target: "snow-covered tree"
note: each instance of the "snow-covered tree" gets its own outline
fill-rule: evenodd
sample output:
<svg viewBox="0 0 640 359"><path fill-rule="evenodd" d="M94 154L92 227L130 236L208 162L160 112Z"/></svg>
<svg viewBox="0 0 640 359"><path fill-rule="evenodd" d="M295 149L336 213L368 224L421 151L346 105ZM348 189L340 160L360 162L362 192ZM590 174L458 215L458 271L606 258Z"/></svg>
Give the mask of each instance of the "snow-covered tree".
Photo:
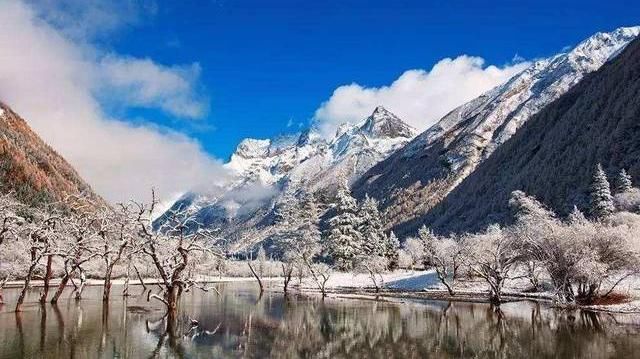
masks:
<svg viewBox="0 0 640 359"><path fill-rule="evenodd" d="M362 250L363 235L359 230L360 222L358 214L357 202L351 195L349 190L346 184L338 189L335 208L335 214L329 221L329 231L328 235L329 249L329 253L335 262L338 269L345 270L352 268L354 259Z"/></svg>
<svg viewBox="0 0 640 359"><path fill-rule="evenodd" d="M576 224L585 222L587 219L584 215L582 211L580 211L574 204L574 206L567 218L568 223L576 223Z"/></svg>
<svg viewBox="0 0 640 359"><path fill-rule="evenodd" d="M302 193L300 201L292 194L285 195L278 208L275 228L276 246L282 261L282 273L284 280L284 290L286 293L294 271L298 273L300 277L307 272L307 262L312 262L322 249L321 244L321 233L319 229L319 223L321 212L314 193Z"/></svg>
<svg viewBox="0 0 640 359"><path fill-rule="evenodd" d="M614 206L609 183L606 175L600 164L598 164L594 173L590 189L590 215L596 219L603 219L610 215L614 212Z"/></svg>
<svg viewBox="0 0 640 359"><path fill-rule="evenodd" d="M148 298L154 298L162 302L166 305L169 321L175 323L175 318L178 301L182 293L193 287L208 290L196 282L188 269L191 262L197 254L208 253L217 256L222 256L221 252L215 245L215 230L204 229L194 218L192 213L180 208L168 211L168 219L155 231L153 227L154 210L157 203L154 192L150 204L134 202L138 231L136 240L138 245L146 256L153 264L159 278L158 286L162 289L161 296L148 292Z"/></svg>
<svg viewBox="0 0 640 359"><path fill-rule="evenodd" d="M633 185L631 176L627 173L625 169L621 169L616 180L616 193L624 193L629 191L632 189Z"/></svg>
<svg viewBox="0 0 640 359"><path fill-rule="evenodd" d="M497 225L493 225L488 227L486 231L478 234L467 235L463 237L463 244L465 252L464 258L466 266L473 272L485 280L489 284L491 302L498 304L502 301L502 291L505 281L513 277L514 270L522 258L521 247L516 236L512 236L507 232L503 231L501 227Z"/></svg>
<svg viewBox="0 0 640 359"><path fill-rule="evenodd" d="M366 195L360 207L359 216L359 224L358 229L362 236L361 255L378 256L384 256L386 253L384 226L382 220L378 207L378 201Z"/></svg>
<svg viewBox="0 0 640 359"><path fill-rule="evenodd" d="M425 258L424 246L421 240L414 237L410 237L405 240L403 247L403 250L408 256L410 260L410 269L413 270L414 266L419 263L423 262Z"/></svg>
<svg viewBox="0 0 640 359"><path fill-rule="evenodd" d="M387 259L383 256L377 255L361 255L356 258L356 264L355 268L358 272L365 273L369 278L377 294L381 290L384 285L384 281L383 274L388 268L389 264Z"/></svg>
<svg viewBox="0 0 640 359"><path fill-rule="evenodd" d="M394 232L390 231L389 235L385 237L385 249L384 256L388 262L388 269L397 269L399 266L399 257L400 243Z"/></svg>
<svg viewBox="0 0 640 359"><path fill-rule="evenodd" d="M256 258L258 262L258 272L260 276L264 276L264 273L266 265L267 259L266 252L263 246L260 246L257 253Z"/></svg>
<svg viewBox="0 0 640 359"><path fill-rule="evenodd" d="M419 231L419 236L424 246L425 258L425 268L428 265L434 268L439 279L446 288L450 295L455 295L454 288L455 283L458 277L459 270L463 262L463 249L455 237L447 237L441 238L437 236L430 230L423 226Z"/></svg>

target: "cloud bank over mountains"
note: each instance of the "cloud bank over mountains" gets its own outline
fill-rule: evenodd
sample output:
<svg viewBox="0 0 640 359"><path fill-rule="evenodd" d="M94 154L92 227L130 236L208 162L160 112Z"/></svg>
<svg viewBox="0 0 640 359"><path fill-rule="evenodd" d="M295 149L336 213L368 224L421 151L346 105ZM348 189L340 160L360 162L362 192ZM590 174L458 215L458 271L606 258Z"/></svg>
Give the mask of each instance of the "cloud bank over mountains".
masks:
<svg viewBox="0 0 640 359"><path fill-rule="evenodd" d="M485 66L484 58L462 55L454 59L448 58L442 59L429 70L416 69L406 71L390 85L381 87L365 87L355 83L338 87L327 101L316 110L314 118L322 133L326 136L332 135L340 124L345 122L356 123L368 116L372 109L380 104L420 131L425 130L454 108L469 101L505 81L528 66L528 62L520 62L499 67L493 65Z"/></svg>

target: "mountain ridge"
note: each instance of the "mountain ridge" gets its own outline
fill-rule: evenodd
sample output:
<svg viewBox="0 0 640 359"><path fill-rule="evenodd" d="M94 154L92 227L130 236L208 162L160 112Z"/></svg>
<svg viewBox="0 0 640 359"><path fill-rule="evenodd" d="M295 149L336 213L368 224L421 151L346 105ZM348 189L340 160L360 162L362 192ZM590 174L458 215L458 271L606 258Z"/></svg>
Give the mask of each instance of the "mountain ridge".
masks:
<svg viewBox="0 0 640 359"><path fill-rule="evenodd" d="M356 196L362 198L366 193L380 201L390 222L389 228L422 216L442 200L502 144L507 140L532 116L578 83L584 75L596 70L614 56L640 33L640 27L618 28L610 33L597 33L580 43L570 51L537 61L527 68L507 81L473 100L451 111L433 126L419 135L405 146L368 170L352 187Z"/></svg>

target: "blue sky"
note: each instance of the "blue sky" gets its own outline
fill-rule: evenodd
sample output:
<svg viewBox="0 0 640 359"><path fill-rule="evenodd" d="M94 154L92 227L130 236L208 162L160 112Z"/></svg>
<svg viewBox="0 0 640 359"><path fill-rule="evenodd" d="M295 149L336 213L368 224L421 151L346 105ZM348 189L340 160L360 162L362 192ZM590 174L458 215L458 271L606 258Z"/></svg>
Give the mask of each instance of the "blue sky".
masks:
<svg viewBox="0 0 640 359"><path fill-rule="evenodd" d="M483 57L489 65L510 63L516 55L528 59L550 55L597 32L639 23L640 2L590 1L537 1L531 4L521 2L429 1L256 1L237 0L219 1L187 0L182 2L160 1L155 16L142 24L109 39L110 45L119 52L139 57L150 57L161 63L199 63L202 67L201 84L210 100L210 112L196 124L173 120L156 111L140 113L147 119L161 120L163 124L185 131L200 140L205 149L218 157L227 158L242 137L268 137L292 130L288 123L308 123L318 106L329 97L336 87L353 82L368 86L379 86L391 83L406 69L428 69L440 59L465 54Z"/></svg>

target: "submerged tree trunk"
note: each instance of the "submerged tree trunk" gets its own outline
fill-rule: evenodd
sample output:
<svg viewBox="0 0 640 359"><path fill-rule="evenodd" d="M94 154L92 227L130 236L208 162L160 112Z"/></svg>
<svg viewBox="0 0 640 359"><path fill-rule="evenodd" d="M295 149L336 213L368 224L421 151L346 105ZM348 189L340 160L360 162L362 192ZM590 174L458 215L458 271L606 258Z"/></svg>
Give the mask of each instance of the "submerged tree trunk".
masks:
<svg viewBox="0 0 640 359"><path fill-rule="evenodd" d="M124 297L129 296L129 284L131 267L130 260L127 264L127 268L125 280L124 287L122 294Z"/></svg>
<svg viewBox="0 0 640 359"><path fill-rule="evenodd" d="M60 282L55 293L51 300L51 304L56 304L58 301L63 292L71 277L72 273L76 270L77 266L72 266L74 267L63 275L65 276L62 277Z"/></svg>
<svg viewBox="0 0 640 359"><path fill-rule="evenodd" d="M107 302L109 300L111 288L112 286L112 278L113 264L109 264L111 265L108 265L106 270L105 275L103 287L103 302Z"/></svg>
<svg viewBox="0 0 640 359"><path fill-rule="evenodd" d="M262 280L255 270L254 269L250 261L247 261L247 263L249 267L251 272L258 282L260 290L260 294L264 293L264 286Z"/></svg>
<svg viewBox="0 0 640 359"><path fill-rule="evenodd" d="M82 293L86 284L86 275L84 271L85 270L80 269L80 284L77 289L76 292L75 298L76 300L80 300L82 296Z"/></svg>
<svg viewBox="0 0 640 359"><path fill-rule="evenodd" d="M288 291L288 286L292 278L293 270L293 266L291 265L285 265L283 262L282 267L283 274L284 280L284 293L286 294Z"/></svg>
<svg viewBox="0 0 640 359"><path fill-rule="evenodd" d="M24 280L24 286L18 298L15 309L16 312L20 312L30 285L31 278L36 267L38 263L34 248L31 251L31 263L28 269L26 276Z"/></svg>
<svg viewBox="0 0 640 359"><path fill-rule="evenodd" d="M45 304L47 299L50 286L50 280L52 276L52 255L48 255L47 257L46 270L44 278L43 289L39 301L41 304Z"/></svg>

